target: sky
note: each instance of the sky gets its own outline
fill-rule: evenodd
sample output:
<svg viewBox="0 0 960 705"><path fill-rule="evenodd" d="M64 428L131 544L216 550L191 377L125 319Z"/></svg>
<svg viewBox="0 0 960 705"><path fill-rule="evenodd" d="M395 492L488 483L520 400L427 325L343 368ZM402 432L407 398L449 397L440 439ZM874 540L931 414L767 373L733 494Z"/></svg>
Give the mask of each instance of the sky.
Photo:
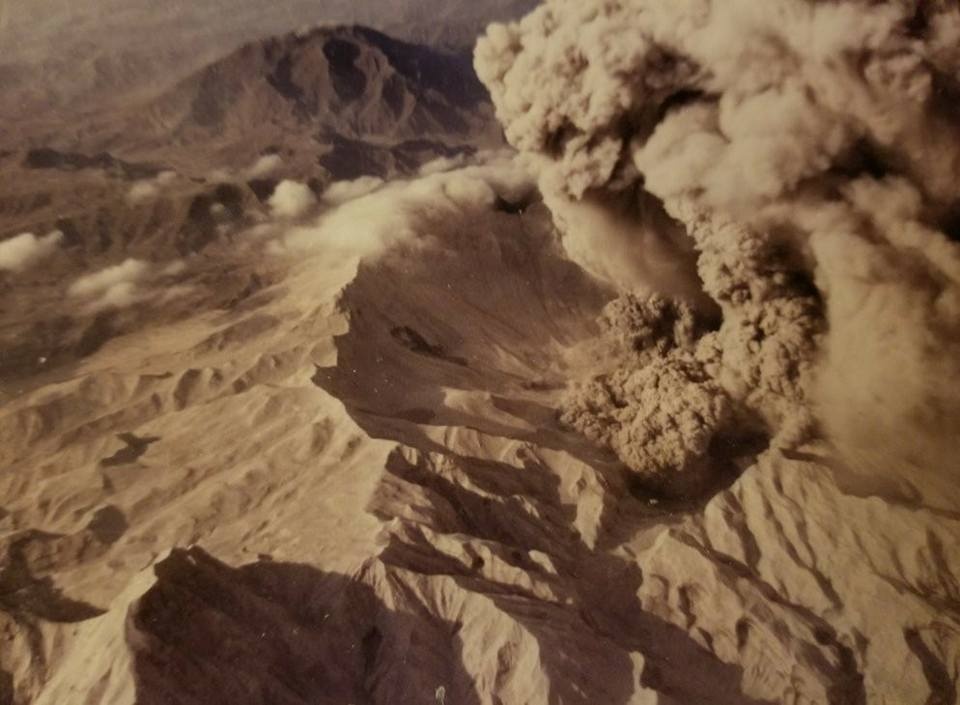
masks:
<svg viewBox="0 0 960 705"><path fill-rule="evenodd" d="M391 0L226 0L170 0L161 3L154 0L0 0L0 48L4 60L27 53L38 56L43 52L54 53L73 43L96 42L108 47L123 45L128 38L149 38L148 44L160 46L192 41L195 36L216 43L226 36L251 37L294 29L301 25L322 22L358 22L404 35L453 36L459 38L476 34L489 21L521 16L536 4L535 0Z"/></svg>

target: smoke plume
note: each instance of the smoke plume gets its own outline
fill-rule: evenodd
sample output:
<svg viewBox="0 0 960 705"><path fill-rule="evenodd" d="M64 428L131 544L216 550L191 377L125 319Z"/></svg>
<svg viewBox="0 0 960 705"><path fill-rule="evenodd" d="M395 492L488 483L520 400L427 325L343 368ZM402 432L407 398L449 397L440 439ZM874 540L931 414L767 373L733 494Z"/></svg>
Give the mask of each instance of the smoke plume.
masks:
<svg viewBox="0 0 960 705"><path fill-rule="evenodd" d="M475 66L492 95L508 139L533 166L571 254L593 272L638 297L660 292L710 315L703 296L720 309L719 329L701 332L698 341L655 356L636 356L575 392L564 415L571 424L610 446L640 474L687 468L731 418L766 429L782 445L816 434L825 435L848 462L859 468L951 484L960 468L952 448L960 431L960 200L960 11L954 3L933 1L799 0L549 0L519 23L492 26L476 48ZM674 432L667 429L666 412L680 417Z"/></svg>

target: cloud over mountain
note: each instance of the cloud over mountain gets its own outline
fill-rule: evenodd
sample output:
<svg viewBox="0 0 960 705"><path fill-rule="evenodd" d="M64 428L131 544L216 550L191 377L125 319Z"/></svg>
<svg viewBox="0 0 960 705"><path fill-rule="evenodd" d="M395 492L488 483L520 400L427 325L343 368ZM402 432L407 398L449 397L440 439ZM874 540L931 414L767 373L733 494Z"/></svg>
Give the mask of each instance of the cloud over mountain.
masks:
<svg viewBox="0 0 960 705"><path fill-rule="evenodd" d="M64 235L58 231L54 231L40 238L31 233L25 233L0 241L0 271L19 272L37 264L44 258L52 254Z"/></svg>

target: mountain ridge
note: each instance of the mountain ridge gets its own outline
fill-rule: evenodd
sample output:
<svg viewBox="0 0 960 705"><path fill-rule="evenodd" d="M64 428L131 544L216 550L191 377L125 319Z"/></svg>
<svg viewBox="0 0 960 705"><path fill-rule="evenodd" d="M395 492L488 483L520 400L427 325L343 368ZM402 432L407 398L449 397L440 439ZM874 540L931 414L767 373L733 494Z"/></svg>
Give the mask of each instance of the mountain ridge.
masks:
<svg viewBox="0 0 960 705"><path fill-rule="evenodd" d="M504 143L486 91L475 74L469 54L438 49L399 40L359 24L314 28L250 42L183 78L153 96L117 110L108 110L82 124L55 122L22 136L17 146L75 154L107 154L133 161L160 162L201 172L215 166L233 168L277 148L278 138L305 172L346 143L361 141L379 150L380 177L392 174L390 163L399 161L398 172L418 159L388 154L391 148L413 140L421 145L437 144L434 156L449 156L475 148L499 147Z"/></svg>
<svg viewBox="0 0 960 705"><path fill-rule="evenodd" d="M97 0L91 3L68 3L61 0L9 1L0 8L0 44L5 47L0 69L6 88L0 99L0 116L31 121L95 114L106 105L112 110L132 98L143 99L153 87L166 87L246 43L320 24L363 24L410 41L463 50L471 48L476 37L490 21L514 19L533 7L532 0L504 0L492 3L439 2L395 4L387 11L373 3L336 0L319 4L313 0L285 0L265 6L252 0L212 0L172 6L142 1Z"/></svg>

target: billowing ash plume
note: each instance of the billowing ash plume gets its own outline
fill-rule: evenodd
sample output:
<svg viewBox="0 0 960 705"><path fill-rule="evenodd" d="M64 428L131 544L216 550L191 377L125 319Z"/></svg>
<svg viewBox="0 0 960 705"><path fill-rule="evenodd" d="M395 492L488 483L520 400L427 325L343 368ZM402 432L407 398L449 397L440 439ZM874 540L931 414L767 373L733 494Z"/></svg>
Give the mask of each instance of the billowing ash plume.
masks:
<svg viewBox="0 0 960 705"><path fill-rule="evenodd" d="M519 24L492 26L477 48L475 66L492 95L509 141L533 163L570 251L584 266L636 296L619 304L628 308L659 291L709 319L719 307L723 323L654 355L634 355L624 368L606 372L576 393L564 415L571 424L613 448L633 469L656 478L688 476L709 454L710 441L730 427L753 423L787 443L820 431L857 467L950 483L960 467L954 451L960 432L960 152L960 8L944 0L549 0ZM653 316L676 316L657 302Z"/></svg>

